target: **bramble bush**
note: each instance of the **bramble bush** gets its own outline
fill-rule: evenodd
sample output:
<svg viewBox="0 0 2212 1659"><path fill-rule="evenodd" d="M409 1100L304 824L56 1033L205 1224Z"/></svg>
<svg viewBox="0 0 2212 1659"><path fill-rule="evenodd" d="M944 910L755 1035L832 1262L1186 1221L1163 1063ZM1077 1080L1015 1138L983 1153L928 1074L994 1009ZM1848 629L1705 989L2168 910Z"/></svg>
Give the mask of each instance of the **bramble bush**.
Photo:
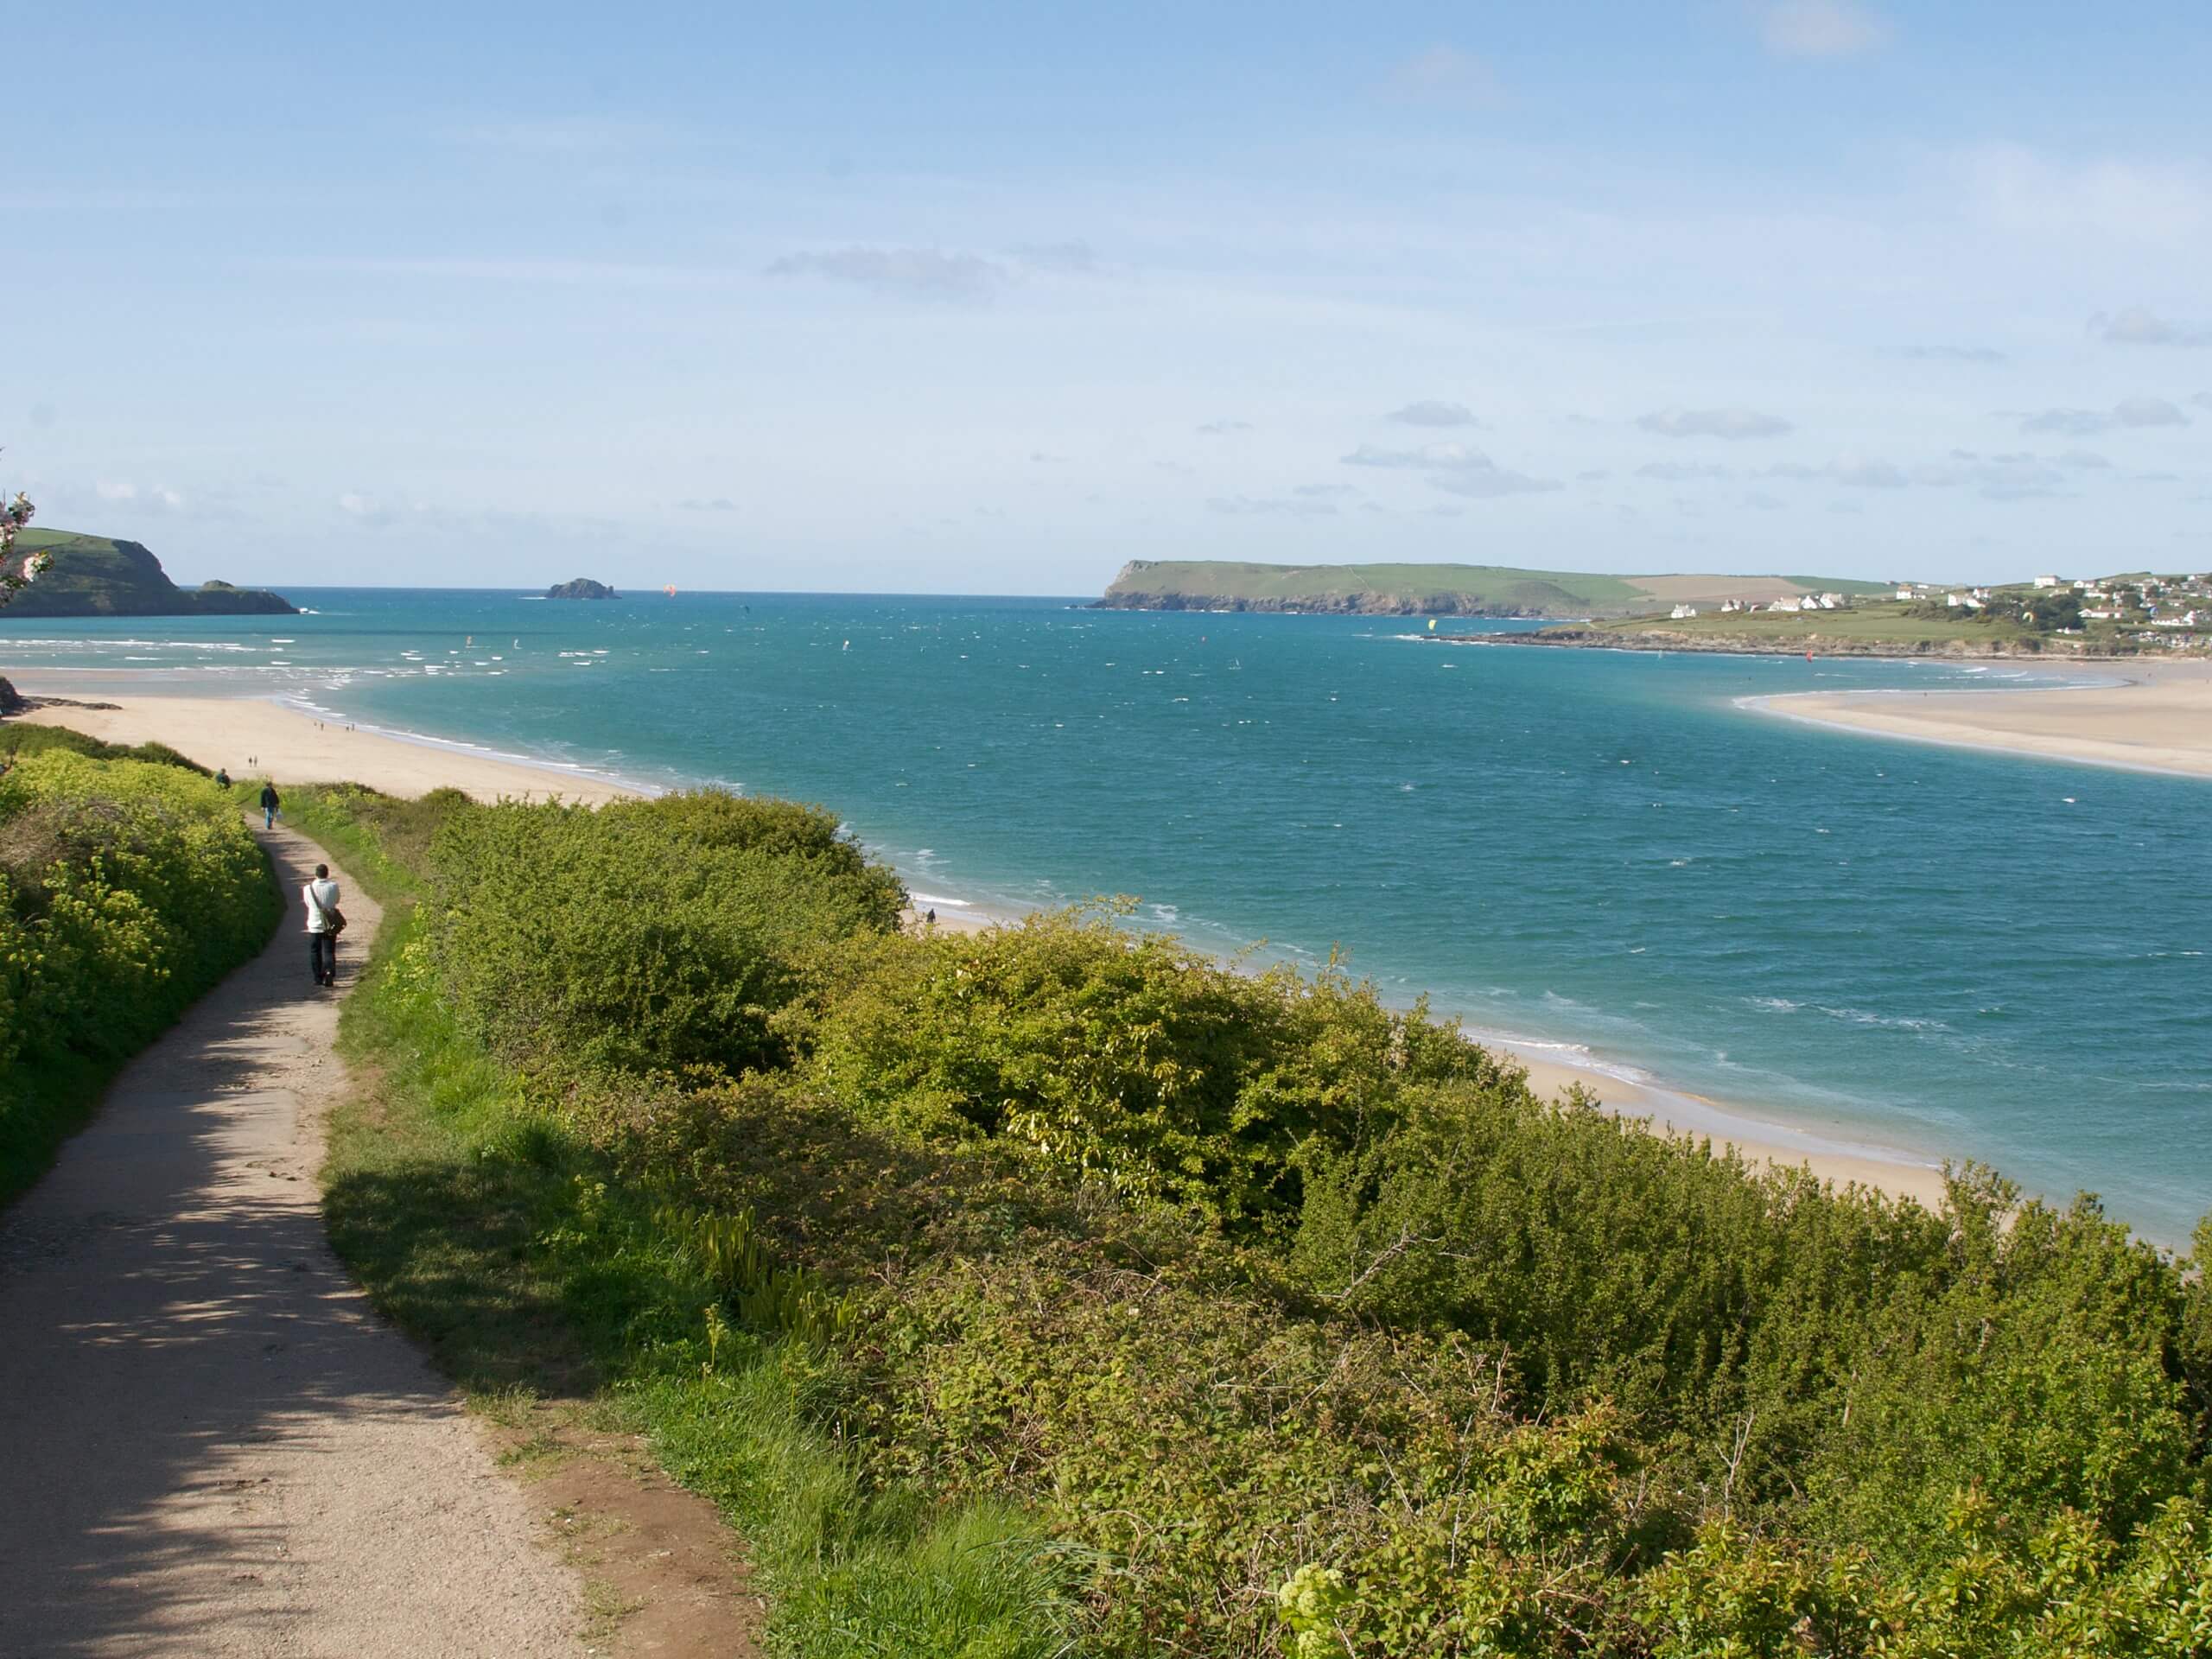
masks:
<svg viewBox="0 0 2212 1659"><path fill-rule="evenodd" d="M2201 1274L2130 1236L2091 1203L2031 1204L1986 1170L1957 1171L1942 1214L1649 1134L1580 1099L1538 1101L1518 1070L1338 973L1246 975L1090 911L964 937L900 933L898 885L810 810L707 795L601 810L451 804L435 823L368 805L423 866L425 944L407 968L467 1034L504 1060L515 1110L557 1125L590 1168L560 1249L611 1253L594 1295L640 1298L602 1315L639 1355L700 1353L710 1382L728 1351L782 1343L855 1502L1028 1516L1075 1589L1020 1613L1037 1649L1188 1656L1883 1656L2186 1655L2212 1651L2205 1445L2212 1418L2212 1308ZM631 1291L614 1263L658 1252L716 1302ZM751 1478L683 1430L686 1477L733 1493Z"/></svg>
<svg viewBox="0 0 2212 1659"><path fill-rule="evenodd" d="M11 1196L42 1171L55 1146L91 1106L105 1073L163 1031L193 1001L261 947L274 927L280 906L262 854L226 795L192 768L153 760L98 759L64 740L25 743L0 783L0 1197Z"/></svg>

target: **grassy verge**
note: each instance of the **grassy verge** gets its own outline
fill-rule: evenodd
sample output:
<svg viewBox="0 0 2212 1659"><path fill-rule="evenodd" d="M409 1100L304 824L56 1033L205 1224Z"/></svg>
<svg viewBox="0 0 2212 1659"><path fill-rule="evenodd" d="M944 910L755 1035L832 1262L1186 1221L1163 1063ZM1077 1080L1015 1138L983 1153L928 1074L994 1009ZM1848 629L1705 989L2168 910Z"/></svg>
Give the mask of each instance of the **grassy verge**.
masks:
<svg viewBox="0 0 2212 1659"><path fill-rule="evenodd" d="M1014 1659L1065 1651L1062 1560L1017 1510L988 1503L944 1507L910 1491L867 1481L825 1418L817 1356L804 1342L736 1331L708 1313L719 1294L647 1207L557 1121L534 1109L516 1079L459 1031L429 977L415 907L422 891L408 861L444 809L436 798L407 804L343 789L288 791L287 818L321 843L385 907L385 925L341 1024L341 1046L363 1085L331 1122L326 1204L333 1242L385 1313L429 1347L439 1364L473 1395L493 1402L521 1391L553 1400L592 1402L646 1434L671 1475L715 1501L745 1539L772 1605L770 1639L785 1652L823 1658L911 1653Z"/></svg>

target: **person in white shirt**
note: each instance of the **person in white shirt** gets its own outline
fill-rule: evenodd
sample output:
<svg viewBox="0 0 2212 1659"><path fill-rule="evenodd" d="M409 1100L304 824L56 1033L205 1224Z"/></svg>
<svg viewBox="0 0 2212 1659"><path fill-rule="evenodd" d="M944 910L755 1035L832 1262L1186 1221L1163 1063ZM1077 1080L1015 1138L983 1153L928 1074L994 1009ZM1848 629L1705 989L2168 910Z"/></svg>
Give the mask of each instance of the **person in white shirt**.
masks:
<svg viewBox="0 0 2212 1659"><path fill-rule="evenodd" d="M314 879L304 885L302 892L310 948L311 970L317 986L334 987L337 940L345 922L340 906L339 884L330 879L327 864L317 863Z"/></svg>

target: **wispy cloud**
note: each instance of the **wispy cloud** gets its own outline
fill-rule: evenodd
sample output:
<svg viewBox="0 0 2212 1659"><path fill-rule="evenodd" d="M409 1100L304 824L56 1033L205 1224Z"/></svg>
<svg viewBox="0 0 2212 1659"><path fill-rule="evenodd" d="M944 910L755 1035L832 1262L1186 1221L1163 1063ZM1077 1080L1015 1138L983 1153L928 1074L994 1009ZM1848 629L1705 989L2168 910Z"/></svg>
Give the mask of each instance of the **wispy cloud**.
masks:
<svg viewBox="0 0 2212 1659"><path fill-rule="evenodd" d="M395 522L398 515L396 509L364 493L346 492L337 497L335 505L340 512L348 518L365 527L381 527Z"/></svg>
<svg viewBox="0 0 2212 1659"><path fill-rule="evenodd" d="M2135 397L2123 399L2107 411L2056 407L2031 413L2022 418L2020 429L2023 433L2088 436L2121 429L2187 426L2190 421L2182 410L2169 400L2151 397Z"/></svg>
<svg viewBox="0 0 2212 1659"><path fill-rule="evenodd" d="M1910 480L1902 469L1888 461L1871 457L1847 456L1837 461L1831 471L1836 482L1850 487L1877 489L1899 489L1906 487Z"/></svg>
<svg viewBox="0 0 2212 1659"><path fill-rule="evenodd" d="M1480 423L1468 407L1459 403L1439 400L1422 400L1408 404L1385 415L1386 421L1404 424L1433 428L1478 427Z"/></svg>
<svg viewBox="0 0 2212 1659"><path fill-rule="evenodd" d="M879 293L901 295L926 300L973 303L988 300L1003 287L1008 276L1004 266L975 255L911 247L856 247L799 252L779 257L764 269L771 276L808 276L862 287Z"/></svg>
<svg viewBox="0 0 2212 1659"><path fill-rule="evenodd" d="M677 136L677 130L663 123L589 117L557 117L486 121L455 129L453 140L464 146L535 156L561 157L595 157L629 151L666 142Z"/></svg>
<svg viewBox="0 0 2212 1659"><path fill-rule="evenodd" d="M1302 518L1333 517L1338 515L1339 509L1331 502L1301 499L1268 498L1255 499L1238 496L1210 498L1205 505L1210 511L1225 515L1283 515Z"/></svg>
<svg viewBox="0 0 2212 1659"><path fill-rule="evenodd" d="M725 496L709 499L687 499L677 503L681 510L690 512L724 512L737 511L736 503Z"/></svg>
<svg viewBox="0 0 2212 1659"><path fill-rule="evenodd" d="M1367 444L1340 458L1344 465L1422 471L1432 487L1472 499L1492 499L1516 494L1551 492L1563 487L1557 480L1544 479L1500 467L1484 453L1460 443L1436 443L1409 449L1389 449Z"/></svg>
<svg viewBox="0 0 2212 1659"><path fill-rule="evenodd" d="M1645 414L1637 423L1646 431L1673 437L1712 437L1734 441L1783 435L1795 429L1789 422L1779 416L1740 407L1700 410L1669 410Z"/></svg>
<svg viewBox="0 0 2212 1659"><path fill-rule="evenodd" d="M1885 19L1847 0L1775 0L1758 6L1757 19L1761 40L1773 55L1793 59L1821 59L1854 56L1877 49L1890 41L1894 30Z"/></svg>
<svg viewBox="0 0 2212 1659"><path fill-rule="evenodd" d="M2128 307L2111 315L2099 314L2090 321L2091 332L2107 343L2133 346L2200 347L2212 345L2212 329L2178 322L2161 316L2144 307Z"/></svg>
<svg viewBox="0 0 2212 1659"><path fill-rule="evenodd" d="M1990 347L1938 345L1913 346L1906 349L1904 354L1907 358L1923 360L1949 361L1986 365L2008 361L2005 353Z"/></svg>
<svg viewBox="0 0 2212 1659"><path fill-rule="evenodd" d="M1198 435L1216 436L1248 432L1255 429L1251 423L1236 419L1221 419L1200 424L1195 429Z"/></svg>
<svg viewBox="0 0 2212 1659"><path fill-rule="evenodd" d="M1721 464L1668 461L1653 461L1637 468L1638 476L1674 482L1703 480L1724 480L1733 476L1732 469Z"/></svg>
<svg viewBox="0 0 2212 1659"><path fill-rule="evenodd" d="M1096 249L1086 240L1076 238L1058 242L1015 244L1007 250L1007 257L1032 269L1065 275L1099 275L1105 268Z"/></svg>
<svg viewBox="0 0 2212 1659"><path fill-rule="evenodd" d="M1389 89L1399 97L1417 101L1481 106L1493 105L1503 100L1501 85L1489 64L1478 56L1447 44L1437 43L1399 63L1390 75Z"/></svg>

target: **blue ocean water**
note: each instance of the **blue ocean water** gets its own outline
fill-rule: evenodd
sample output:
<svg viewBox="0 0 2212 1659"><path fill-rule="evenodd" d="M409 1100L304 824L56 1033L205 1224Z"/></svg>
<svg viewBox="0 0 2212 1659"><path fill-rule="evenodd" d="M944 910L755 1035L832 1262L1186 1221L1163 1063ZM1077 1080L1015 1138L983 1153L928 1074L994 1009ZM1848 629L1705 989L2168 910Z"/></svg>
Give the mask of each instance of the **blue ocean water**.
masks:
<svg viewBox="0 0 2212 1659"><path fill-rule="evenodd" d="M1743 697L1859 687L1920 696L2020 677L1998 667L1436 646L1388 619L1098 613L1058 601L687 594L581 604L461 591L294 590L314 614L287 618L1 624L0 664L41 686L114 684L286 696L346 719L668 785L709 780L828 804L902 868L924 902L1014 909L1119 893L1140 897L1136 918L1223 951L1249 944L1312 963L1338 949L1396 1001L1423 994L1481 1031L1559 1046L1793 1123L1828 1141L1982 1160L2059 1199L2085 1187L2152 1237L2178 1243L2212 1201L2212 784L1834 734L1738 706Z"/></svg>

